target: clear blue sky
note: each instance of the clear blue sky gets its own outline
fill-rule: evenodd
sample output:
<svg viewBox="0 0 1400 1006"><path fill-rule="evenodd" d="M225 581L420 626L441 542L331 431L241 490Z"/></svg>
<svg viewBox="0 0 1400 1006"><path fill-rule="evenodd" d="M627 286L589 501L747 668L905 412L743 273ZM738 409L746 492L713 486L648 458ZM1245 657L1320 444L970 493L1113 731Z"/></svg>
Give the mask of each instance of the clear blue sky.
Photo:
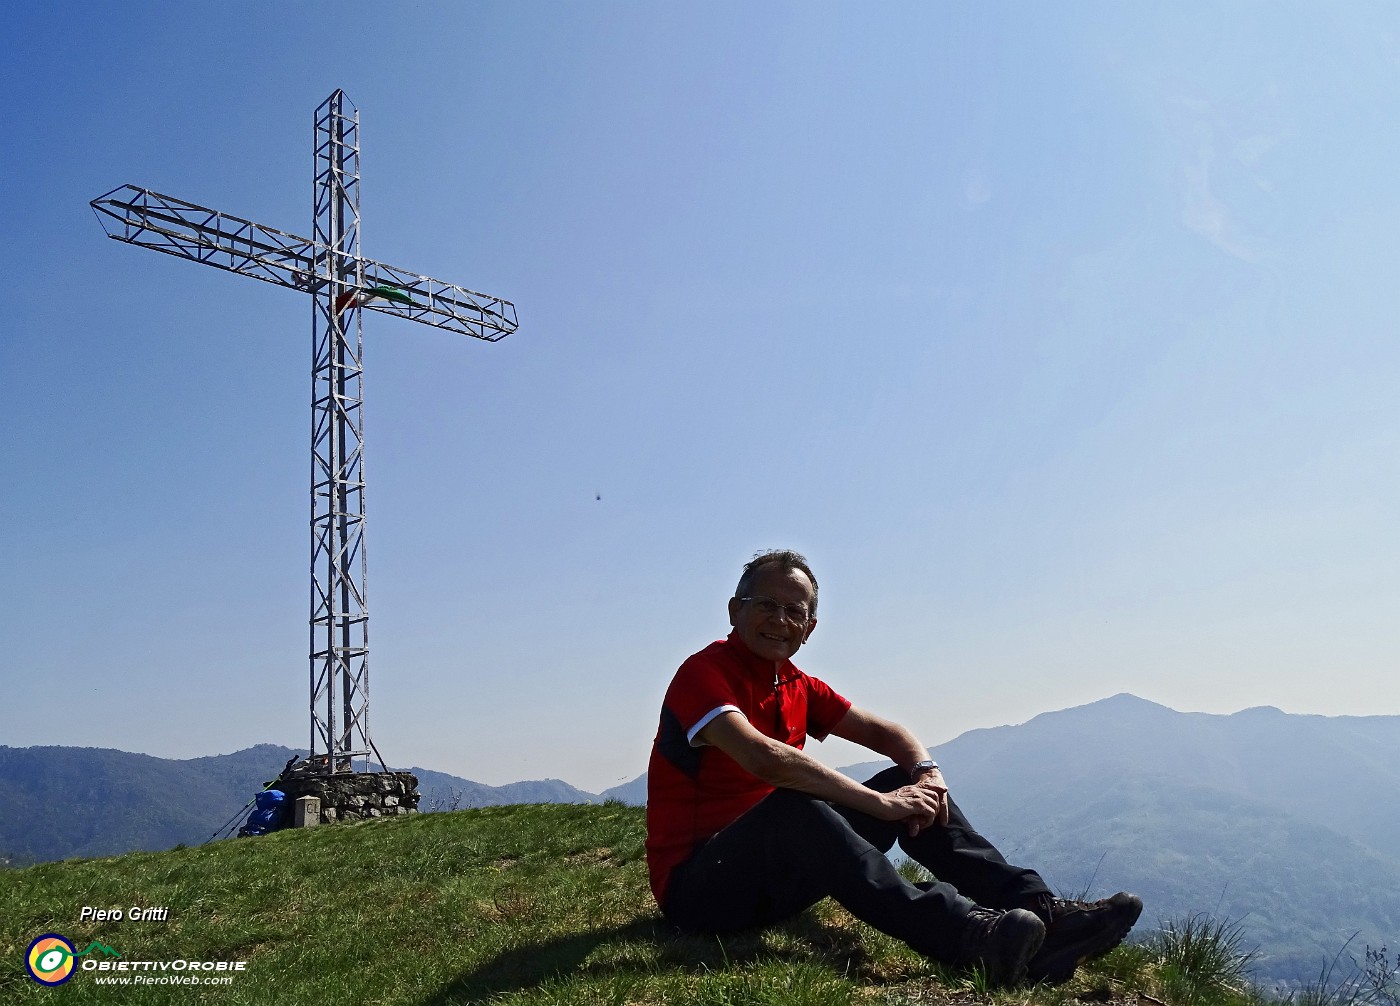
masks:
<svg viewBox="0 0 1400 1006"><path fill-rule="evenodd" d="M553 775L598 790L642 771L664 686L682 658L727 631L723 608L743 560L766 545L807 551L822 583L821 625L797 662L870 709L904 720L929 742L1126 691L1181 709L1226 712L1257 704L1322 714L1400 713L1400 338L1400 11L1388 4L338 4L29 4L7 13L0 263L8 296L0 359L0 743L108 746L179 758L307 739L310 304L299 294L104 239L87 201L127 181L301 234L310 233L312 110L337 86L361 109L364 254L514 300L521 330L494 346L374 314L365 323L373 734L384 756L495 783Z"/></svg>

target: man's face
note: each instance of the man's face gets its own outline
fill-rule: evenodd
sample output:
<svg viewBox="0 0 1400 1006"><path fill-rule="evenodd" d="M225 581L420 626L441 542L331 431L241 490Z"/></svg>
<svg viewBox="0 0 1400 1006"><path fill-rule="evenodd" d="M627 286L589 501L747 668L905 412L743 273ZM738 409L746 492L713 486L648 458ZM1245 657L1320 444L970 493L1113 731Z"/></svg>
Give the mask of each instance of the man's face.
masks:
<svg viewBox="0 0 1400 1006"><path fill-rule="evenodd" d="M816 624L814 616L804 624L795 623L780 613L763 614L758 603L731 598L728 607L730 622L746 646L755 654L764 659L778 661L791 657L809 637ZM745 594L768 598L780 605L803 604L810 613L814 594L811 580L800 569L788 569L775 564L761 567Z"/></svg>

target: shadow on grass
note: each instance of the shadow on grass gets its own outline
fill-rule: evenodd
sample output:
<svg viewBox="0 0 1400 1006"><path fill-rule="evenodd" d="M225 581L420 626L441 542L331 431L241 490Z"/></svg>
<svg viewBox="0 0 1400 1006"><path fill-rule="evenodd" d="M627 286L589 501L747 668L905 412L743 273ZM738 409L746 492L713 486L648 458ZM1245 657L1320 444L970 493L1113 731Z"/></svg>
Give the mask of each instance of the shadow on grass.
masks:
<svg viewBox="0 0 1400 1006"><path fill-rule="evenodd" d="M683 934L659 917L640 919L628 924L529 943L504 951L470 972L465 973L422 1001L425 1006L442 1006L483 1003L503 995L537 988L549 982L581 978L603 979L623 975L638 978L670 971L693 973L722 970L760 960L816 962L854 980L871 979L871 961L857 934L849 929L825 924L806 913L781 926L760 930L747 930L722 936L695 936ZM771 942L764 935L776 932L789 933L795 940Z"/></svg>

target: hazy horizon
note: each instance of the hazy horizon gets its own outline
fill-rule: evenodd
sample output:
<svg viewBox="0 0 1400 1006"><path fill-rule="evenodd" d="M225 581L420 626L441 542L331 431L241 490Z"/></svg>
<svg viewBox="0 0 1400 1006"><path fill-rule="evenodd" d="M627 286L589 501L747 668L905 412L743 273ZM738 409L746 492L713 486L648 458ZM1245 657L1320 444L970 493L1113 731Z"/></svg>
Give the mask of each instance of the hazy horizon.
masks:
<svg viewBox="0 0 1400 1006"><path fill-rule="evenodd" d="M953 736L939 740L921 738L931 749L955 741L970 732L1001 727L1017 727L1041 716L1069 712L1127 697L1166 709L1178 714L1229 717L1262 709L1272 709L1289 716L1316 716L1324 714L1293 713L1270 706L1258 706L1222 713L1175 709L1142 697L1124 692L1070 707L1043 710L1018 723L988 724L959 732ZM636 773L605 785L589 786L568 777L565 770L536 777L487 780L425 764L411 758L403 761L390 760L389 768L398 771L415 767L456 776L488 786L502 786L520 782L559 780L593 795L635 781L646 773L646 752L643 752ZM0 747L56 747L120 751L126 753L179 761L230 755L262 745L305 751L307 746L281 741L259 740L228 751L207 752L189 756L171 756L104 745L71 745L39 743L21 746L0 744ZM868 750L831 737L827 742L810 744L808 750L821 756L823 761L843 770L880 760L880 756ZM1400 714L1370 714L1369 718L1400 718ZM1353 719L1358 717L1348 714L1323 718L1336 719ZM958 769L950 763L949 770L955 777Z"/></svg>

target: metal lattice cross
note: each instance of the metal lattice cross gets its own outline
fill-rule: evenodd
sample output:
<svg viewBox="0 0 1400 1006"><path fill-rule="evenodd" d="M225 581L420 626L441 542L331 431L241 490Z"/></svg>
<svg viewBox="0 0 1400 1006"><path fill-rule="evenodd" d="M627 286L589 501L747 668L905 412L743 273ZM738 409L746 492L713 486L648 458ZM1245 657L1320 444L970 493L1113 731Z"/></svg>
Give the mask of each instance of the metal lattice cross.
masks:
<svg viewBox="0 0 1400 1006"><path fill-rule="evenodd" d="M132 185L121 186L91 202L109 237L308 293L314 298L313 335L310 670L311 757L329 772L351 770L356 758L380 757L369 732L369 664L362 408L362 308L394 315L494 343L518 328L512 303L359 256L359 112L339 89L316 110L314 132L314 237L307 239Z"/></svg>

